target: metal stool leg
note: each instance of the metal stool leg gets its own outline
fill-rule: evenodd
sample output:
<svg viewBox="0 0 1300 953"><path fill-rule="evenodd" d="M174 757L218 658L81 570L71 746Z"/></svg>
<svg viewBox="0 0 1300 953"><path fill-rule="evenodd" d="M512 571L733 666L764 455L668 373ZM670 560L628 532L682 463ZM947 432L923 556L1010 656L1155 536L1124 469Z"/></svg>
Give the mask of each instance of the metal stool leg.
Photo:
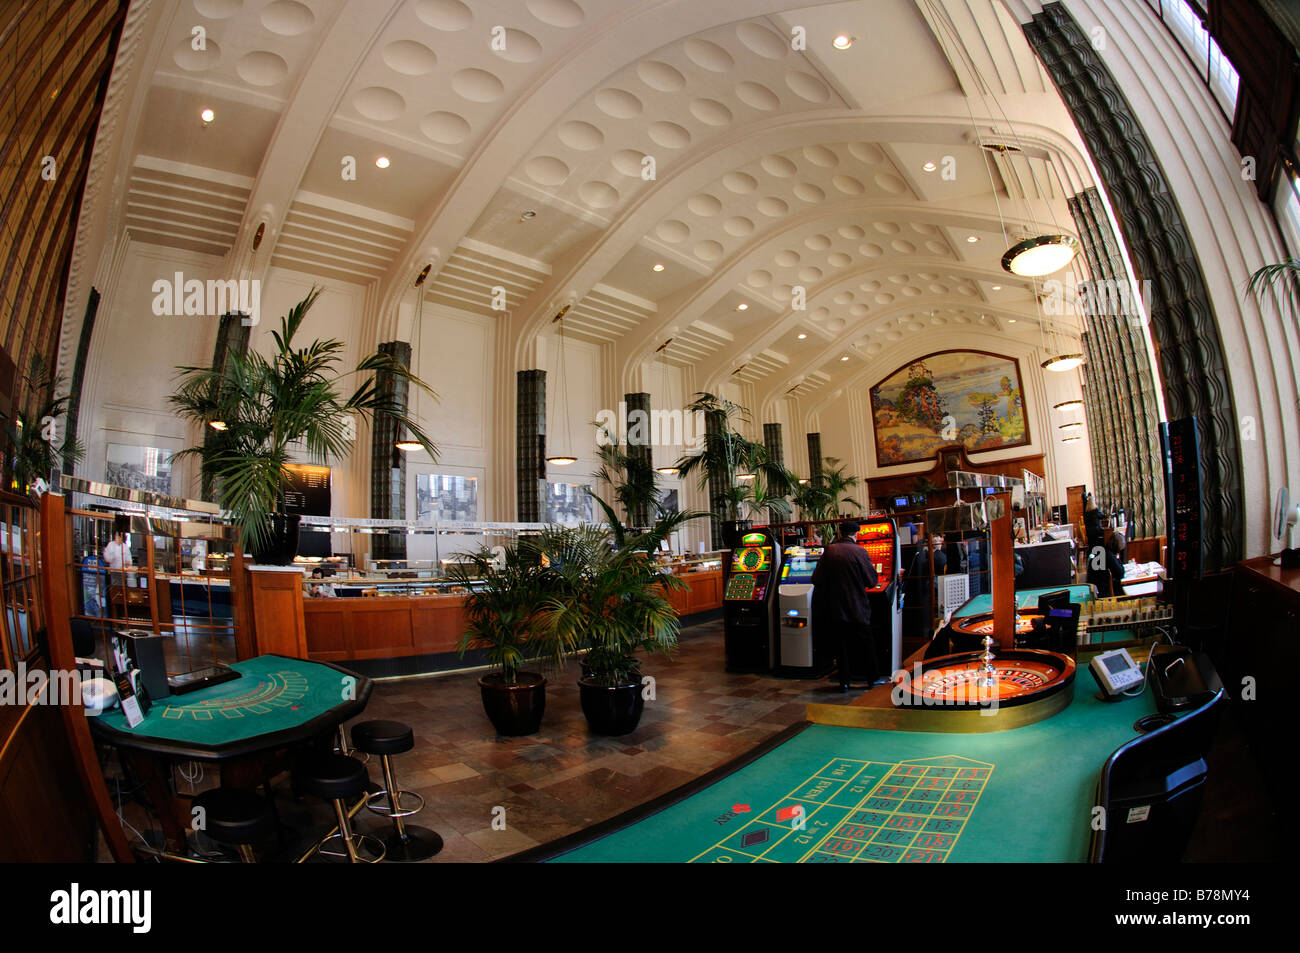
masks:
<svg viewBox="0 0 1300 953"><path fill-rule="evenodd" d="M237 848L242 863L253 864L257 862L256 858L251 846L247 844L240 844Z"/></svg>
<svg viewBox="0 0 1300 953"><path fill-rule="evenodd" d="M409 862L425 860L439 853L443 846L443 841L439 834L427 828L406 824L404 818L420 812L424 805L423 798L410 792L402 792L398 786L392 768L391 756L385 754L380 757L385 787L384 791L370 797L373 799L385 794L388 802L387 810L368 803L369 809L376 813L389 815L393 823L393 831L383 839L388 859L399 862ZM418 807L402 810L401 798L404 793L408 793L418 801Z"/></svg>
<svg viewBox="0 0 1300 953"><path fill-rule="evenodd" d="M333 804L339 833L327 839L324 843L328 843L336 838L342 839L349 863L377 863L383 860L386 854L386 848L383 841L371 835L358 835L353 832L345 802L341 799L334 799ZM317 852L326 857L341 857L345 855L338 852L325 850L323 844ZM358 850L360 845L374 855L373 859L362 857Z"/></svg>
<svg viewBox="0 0 1300 953"><path fill-rule="evenodd" d="M342 755L348 757L353 757L363 762L368 764L370 759L369 753L359 751L354 748L349 748L346 731L344 726L340 724L337 730L337 742L335 747L337 752Z"/></svg>

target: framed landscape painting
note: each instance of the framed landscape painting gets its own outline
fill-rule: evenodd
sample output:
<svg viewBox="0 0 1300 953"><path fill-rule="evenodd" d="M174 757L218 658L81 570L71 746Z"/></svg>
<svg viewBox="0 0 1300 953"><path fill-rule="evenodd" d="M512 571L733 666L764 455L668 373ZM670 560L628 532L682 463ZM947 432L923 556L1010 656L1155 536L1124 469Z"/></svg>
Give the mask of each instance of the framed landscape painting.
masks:
<svg viewBox="0 0 1300 953"><path fill-rule="evenodd" d="M933 459L940 446L961 443L969 454L1029 444L1030 436L1024 413L1024 400L1018 360L981 351L964 350L939 352L911 361L871 388L871 397L877 465L886 466Z"/></svg>

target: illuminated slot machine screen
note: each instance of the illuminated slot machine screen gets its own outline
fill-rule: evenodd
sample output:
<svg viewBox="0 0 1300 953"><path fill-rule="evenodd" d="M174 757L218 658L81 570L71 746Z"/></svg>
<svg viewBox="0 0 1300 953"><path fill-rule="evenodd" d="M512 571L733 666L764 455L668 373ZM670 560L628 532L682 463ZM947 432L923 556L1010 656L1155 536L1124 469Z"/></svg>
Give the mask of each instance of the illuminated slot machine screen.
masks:
<svg viewBox="0 0 1300 953"><path fill-rule="evenodd" d="M733 558L731 575L727 583L724 598L728 601L748 601L761 600L767 590L768 579L773 565L773 550L771 546L747 543L748 537L742 539L742 545L736 549ZM766 542L765 538L759 534L758 538Z"/></svg>
<svg viewBox="0 0 1300 953"><path fill-rule="evenodd" d="M780 581L784 584L809 584L820 557L820 550L806 553L787 553L787 557L781 568Z"/></svg>
<svg viewBox="0 0 1300 953"><path fill-rule="evenodd" d="M881 592L894 580L896 535L893 525L888 522L863 524L856 537L857 543L866 550L874 565L878 576L878 585L868 592Z"/></svg>

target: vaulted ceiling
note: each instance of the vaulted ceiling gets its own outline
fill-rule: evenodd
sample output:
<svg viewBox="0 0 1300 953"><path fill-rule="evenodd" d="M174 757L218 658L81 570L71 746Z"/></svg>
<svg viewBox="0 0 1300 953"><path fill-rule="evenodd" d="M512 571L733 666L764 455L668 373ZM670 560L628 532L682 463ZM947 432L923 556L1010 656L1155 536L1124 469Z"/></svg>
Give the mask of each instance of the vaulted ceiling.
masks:
<svg viewBox="0 0 1300 953"><path fill-rule="evenodd" d="M226 270L258 273L273 265L373 286L375 340L401 335L397 305L429 261L428 301L500 318L522 356L562 304L573 304L565 332L613 345L623 379L656 353L694 368L701 387L738 379L768 394L828 390L860 374L876 354L954 326L1035 345L1042 335L1034 285L1001 269L1002 252L1027 233L1073 232L1065 198L1093 183L1088 162L1063 104L1000 0L858 0L801 7L774 0L166 0L152 19L147 87L121 174L119 223L134 239L224 256ZM251 234L263 222L267 238L254 255Z"/></svg>

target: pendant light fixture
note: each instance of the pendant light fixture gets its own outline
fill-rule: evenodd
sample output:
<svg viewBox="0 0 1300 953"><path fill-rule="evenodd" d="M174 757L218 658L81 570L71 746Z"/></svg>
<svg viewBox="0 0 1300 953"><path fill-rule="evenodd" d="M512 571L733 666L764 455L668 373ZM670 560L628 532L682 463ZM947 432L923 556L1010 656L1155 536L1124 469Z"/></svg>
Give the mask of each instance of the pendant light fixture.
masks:
<svg viewBox="0 0 1300 953"><path fill-rule="evenodd" d="M416 294L416 303L413 334L413 363L417 369L421 366L420 357L420 344L422 336L422 313L424 297L422 286L432 266L426 266L415 280ZM419 441L413 439L403 424L395 445L396 449L405 453L419 452L423 447ZM412 415L413 419L419 421L419 410L420 396L418 387L415 392L415 411Z"/></svg>
<svg viewBox="0 0 1300 953"><path fill-rule="evenodd" d="M565 342L563 328L563 318L570 309L570 305L565 305L552 321L558 325L559 348L555 376L558 387L558 395L556 405L557 414L563 422L566 440L563 446L571 449L573 445L567 402L567 389L565 367ZM577 462L577 457L565 452L546 457L546 463L555 466L568 466Z"/></svg>
<svg viewBox="0 0 1300 953"><path fill-rule="evenodd" d="M1053 409L1060 410L1071 410L1083 407L1084 403L1083 398L1073 398L1053 405Z"/></svg>
<svg viewBox="0 0 1300 953"><path fill-rule="evenodd" d="M1055 234L1028 238L1012 246L1002 257L1002 267L1010 273L1024 277L1041 277L1056 273L1069 265L1079 250L1079 240L1067 235Z"/></svg>
<svg viewBox="0 0 1300 953"><path fill-rule="evenodd" d="M1079 251L1079 240L1061 232L1048 198L1046 203L1053 227L1051 233L1035 235L1029 229L1019 241L1012 243L1002 219L1004 238L1010 245L1000 261L1005 271L1021 277L1037 278L1056 273L1069 265ZM980 135L967 96L967 109L971 119L975 143L989 152L1006 156L1013 151L1023 156L1036 189L1041 196L1047 193L1038 186L1037 177L1014 124L1001 106L962 40L948 12L933 0L920 0L928 11L930 20L939 30L941 42L947 38L977 83L982 98L993 103L1016 142L1015 146L999 143L986 143ZM1026 222L1030 221L1029 194L1020 182L1020 192L1026 207ZM1020 176L1013 159L1006 160L1019 183ZM1001 210L998 202L998 213L1001 221ZM997 201L996 186L993 194Z"/></svg>

